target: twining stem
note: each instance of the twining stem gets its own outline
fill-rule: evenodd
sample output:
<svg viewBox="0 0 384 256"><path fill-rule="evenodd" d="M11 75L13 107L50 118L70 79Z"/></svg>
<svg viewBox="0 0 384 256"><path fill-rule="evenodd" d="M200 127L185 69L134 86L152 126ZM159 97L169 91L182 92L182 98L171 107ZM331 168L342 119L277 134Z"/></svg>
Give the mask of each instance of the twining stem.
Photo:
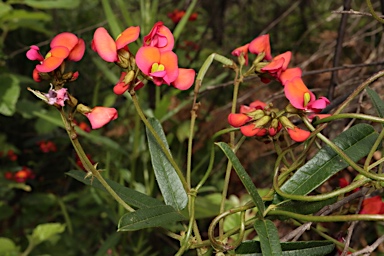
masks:
<svg viewBox="0 0 384 256"><path fill-rule="evenodd" d="M384 19L378 16L375 11L370 0L366 0L366 2L370 12L375 19L379 22L384 24Z"/></svg>
<svg viewBox="0 0 384 256"><path fill-rule="evenodd" d="M384 130L383 128L379 135L371 149L367 157L366 158L364 165L364 170L368 171L372 169L369 169L369 164L373 156L373 155L376 151L380 144L381 144L384 137Z"/></svg>
<svg viewBox="0 0 384 256"><path fill-rule="evenodd" d="M379 123L384 123L384 118L368 115L355 113L342 113L340 114L334 114L328 117L323 118L318 120L314 122L314 125L319 125L317 124L326 123L339 119L353 118L356 119L366 120Z"/></svg>
<svg viewBox="0 0 384 256"><path fill-rule="evenodd" d="M129 212L134 212L135 210L119 197L116 193L109 185L104 179L100 173L90 161L86 155L78 139L78 137L73 127L69 122L66 117L64 111L60 108L59 110L66 129L71 142L79 158L87 172L92 174L92 177L95 177L103 186L112 197Z"/></svg>
<svg viewBox="0 0 384 256"><path fill-rule="evenodd" d="M141 119L145 125L151 133L160 147L162 151L165 155L175 170L179 178L182 183L184 188L187 193L189 192L188 184L181 170L171 155L169 151L165 145L164 144L162 140L149 122L145 115L144 114L139 104L138 99L134 90L132 89L130 92L134 106Z"/></svg>

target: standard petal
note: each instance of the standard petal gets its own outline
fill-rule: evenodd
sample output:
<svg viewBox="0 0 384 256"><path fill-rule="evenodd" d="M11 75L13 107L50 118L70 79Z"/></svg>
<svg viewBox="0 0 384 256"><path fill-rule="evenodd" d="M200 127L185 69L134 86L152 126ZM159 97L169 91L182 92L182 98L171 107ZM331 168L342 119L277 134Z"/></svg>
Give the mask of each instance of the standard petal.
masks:
<svg viewBox="0 0 384 256"><path fill-rule="evenodd" d="M121 49L130 43L135 41L139 37L140 31L140 27L136 26L132 26L123 31L117 38L116 41L116 47L118 50Z"/></svg>
<svg viewBox="0 0 384 256"><path fill-rule="evenodd" d="M241 46L232 51L231 53L233 56L237 56L237 57L241 55L242 54L243 54L245 61L245 65L248 65L248 52L249 44L245 44L247 45Z"/></svg>
<svg viewBox="0 0 384 256"><path fill-rule="evenodd" d="M162 52L161 55L160 63L165 66L165 70L167 73L165 77L163 78L165 82L169 85L176 80L179 74L178 61L177 55L173 52L172 51L168 51L166 52Z"/></svg>
<svg viewBox="0 0 384 256"><path fill-rule="evenodd" d="M118 59L117 54L117 50L115 42L106 29L102 27L100 27L95 31L92 44L93 46L93 50L97 52L102 59L108 62L116 62Z"/></svg>
<svg viewBox="0 0 384 256"><path fill-rule="evenodd" d="M177 78L172 84L175 88L182 90L186 90L190 88L193 84L195 79L195 72L193 69L189 69L179 68L179 74Z"/></svg>
<svg viewBox="0 0 384 256"><path fill-rule="evenodd" d="M67 47L70 52L77 44L79 40L77 36L72 33L68 32L64 32L55 36L52 40L50 44L50 47L53 48L58 46L62 46Z"/></svg>
<svg viewBox="0 0 384 256"><path fill-rule="evenodd" d="M310 97L310 101L316 100L315 99L315 97L313 93L309 91L309 90L304 83L301 78L293 78L295 79L288 81L284 88L285 95L286 97L293 106L298 109L305 109L306 107L304 101L304 97L306 93L309 93Z"/></svg>
<svg viewBox="0 0 384 256"><path fill-rule="evenodd" d="M249 51L254 54L258 54L264 52L265 54L264 60L270 60L272 59L270 43L269 34L265 34L267 35L262 35L256 38L250 42L249 47Z"/></svg>
<svg viewBox="0 0 384 256"><path fill-rule="evenodd" d="M151 70L153 63L159 63L160 61L160 51L155 47L141 47L136 54L135 60L137 65L142 72L148 76L151 71Z"/></svg>
<svg viewBox="0 0 384 256"><path fill-rule="evenodd" d="M287 69L280 74L279 79L283 86L288 82L293 79L302 76L302 70L300 68L296 67L297 68L291 68Z"/></svg>
<svg viewBox="0 0 384 256"><path fill-rule="evenodd" d="M78 61L81 60L84 54L85 50L85 43L83 39L79 39L79 40L76 46L73 48L68 57L68 60L74 61Z"/></svg>

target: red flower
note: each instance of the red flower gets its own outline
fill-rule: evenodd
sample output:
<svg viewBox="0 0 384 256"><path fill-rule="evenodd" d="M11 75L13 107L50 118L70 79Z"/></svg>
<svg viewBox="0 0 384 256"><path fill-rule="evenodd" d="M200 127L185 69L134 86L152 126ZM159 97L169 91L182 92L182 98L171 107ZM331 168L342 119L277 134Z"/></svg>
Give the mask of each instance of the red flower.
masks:
<svg viewBox="0 0 384 256"><path fill-rule="evenodd" d="M297 142L302 142L306 140L310 136L310 132L306 130L303 130L295 126L294 128L287 128L287 131L292 140L293 140Z"/></svg>
<svg viewBox="0 0 384 256"><path fill-rule="evenodd" d="M384 203L382 200L381 196L378 195L370 198L364 199L362 203L362 208L359 214L384 214Z"/></svg>
<svg viewBox="0 0 384 256"><path fill-rule="evenodd" d="M27 167L24 166L23 168L15 173L14 173L13 177L14 181L19 183L23 183L28 179L33 179L35 178L35 174L32 171L32 170Z"/></svg>
<svg viewBox="0 0 384 256"><path fill-rule="evenodd" d="M239 56L242 54L245 60L245 65L248 65L248 54L249 44L247 44L242 46L241 46L237 48L230 53L234 56L240 57Z"/></svg>
<svg viewBox="0 0 384 256"><path fill-rule="evenodd" d="M89 120L91 124L92 129L96 129L100 128L108 123L113 120L117 119L118 115L117 110L114 108L100 107L94 107L91 112L85 114L86 116Z"/></svg>
<svg viewBox="0 0 384 256"><path fill-rule="evenodd" d="M250 42L249 47L249 52L250 52L257 55L261 53L263 53L265 54L264 59L269 61L272 59L270 43L269 36L267 33L266 35L262 35L256 38L252 41Z"/></svg>
<svg viewBox="0 0 384 256"><path fill-rule="evenodd" d="M170 13L167 14L168 17L176 24L180 21L183 16L185 15L186 11L182 10L175 9L175 10ZM190 21L195 21L197 18L198 14L195 12L196 13L192 13L188 19Z"/></svg>
<svg viewBox="0 0 384 256"><path fill-rule="evenodd" d="M19 158L18 157L13 150L8 150L7 155L7 156L9 160L14 162L15 161Z"/></svg>
<svg viewBox="0 0 384 256"><path fill-rule="evenodd" d="M14 174L13 176L13 172L8 171L4 173L4 178L8 180L13 180Z"/></svg>
<svg viewBox="0 0 384 256"><path fill-rule="evenodd" d="M269 64L262 68L261 69L262 72L266 72L270 74L272 77L279 78L282 72L286 70L290 61L292 53L289 51L286 52L275 57L272 60Z"/></svg>
<svg viewBox="0 0 384 256"><path fill-rule="evenodd" d="M299 77L299 79L302 75L302 70L298 67L294 68L291 68L287 69L280 74L279 79L283 86L288 82L293 79Z"/></svg>
<svg viewBox="0 0 384 256"><path fill-rule="evenodd" d="M38 143L39 147L42 152L45 153L52 152L56 152L57 150L57 148L54 142L50 141L41 141L39 142Z"/></svg>

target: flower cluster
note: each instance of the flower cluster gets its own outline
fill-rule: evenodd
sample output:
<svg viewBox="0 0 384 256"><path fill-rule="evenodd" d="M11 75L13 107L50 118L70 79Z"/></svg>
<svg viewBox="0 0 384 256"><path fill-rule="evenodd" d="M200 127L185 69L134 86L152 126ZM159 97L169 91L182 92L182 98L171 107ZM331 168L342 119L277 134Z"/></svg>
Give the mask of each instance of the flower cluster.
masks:
<svg viewBox="0 0 384 256"><path fill-rule="evenodd" d="M0 151L0 157L3 157L4 156L8 158L8 160L13 161L11 162L17 161L18 157L18 155L13 151L15 150L10 150L12 149L8 150L6 154L4 154L4 153Z"/></svg>
<svg viewBox="0 0 384 256"><path fill-rule="evenodd" d="M283 126L294 141L301 142L305 140L310 136L310 132L301 129L296 126L289 120L287 116L298 115L306 115L310 120L315 116L331 102L324 97L316 98L314 94L308 89L301 78L302 72L300 68L288 68L292 53L288 51L274 57L271 54L269 35L263 35L256 38L249 43L233 50L232 55L237 56L241 65L248 65L249 60L248 53L257 55L250 68L244 76L256 73L264 83L268 83L273 79L281 83L284 88L285 95L290 103L282 112L277 109L273 109L271 105L257 103L253 102L250 106L246 108L242 106L239 114L229 114L228 119L229 123L235 127L240 127L241 132L246 136L265 136L267 135L274 136Z"/></svg>
<svg viewBox="0 0 384 256"><path fill-rule="evenodd" d="M4 173L4 175L5 179L14 181L18 183L23 183L27 181L29 179L33 179L35 178L35 174L32 171L32 170L27 167L23 166L22 169L16 172L11 172L9 171Z"/></svg>
<svg viewBox="0 0 384 256"><path fill-rule="evenodd" d="M181 19L182 19L186 12L185 10L174 9L172 12L167 14L167 15L175 24L179 23ZM195 21L197 18L198 14L195 12L191 14L188 19L190 21Z"/></svg>
<svg viewBox="0 0 384 256"><path fill-rule="evenodd" d="M44 153L55 152L57 151L57 147L55 143L51 141L40 141L37 143L41 151L42 152Z"/></svg>
<svg viewBox="0 0 384 256"><path fill-rule="evenodd" d="M193 69L178 68L178 56L172 51L174 44L174 38L172 32L160 21L154 25L149 34L144 37L142 46L141 46L134 57L128 48L128 44L136 41L140 32L140 27L129 27L114 40L104 28L98 28L95 32L92 44L92 49L99 54L102 59L108 62L113 62L125 69L122 73L119 80L113 89L116 94L121 94L128 90L132 84L135 90L137 90L144 86L143 79L151 80L158 86L164 84L171 85L178 89L183 90L189 89L192 85L194 81L195 73ZM140 72L136 72L138 67Z"/></svg>

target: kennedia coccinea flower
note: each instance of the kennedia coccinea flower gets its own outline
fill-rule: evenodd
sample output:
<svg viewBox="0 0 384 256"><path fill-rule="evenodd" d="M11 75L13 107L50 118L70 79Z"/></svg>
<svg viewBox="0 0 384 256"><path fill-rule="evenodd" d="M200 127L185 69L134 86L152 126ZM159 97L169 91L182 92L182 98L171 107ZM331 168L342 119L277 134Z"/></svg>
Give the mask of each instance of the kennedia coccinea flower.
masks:
<svg viewBox="0 0 384 256"><path fill-rule="evenodd" d="M381 196L378 195L370 198L364 199L362 203L362 208L359 214L384 214L384 203L382 200Z"/></svg>
<svg viewBox="0 0 384 256"><path fill-rule="evenodd" d="M293 79L299 77L299 79L302 75L302 70L298 67L294 67L296 68L289 68L281 72L280 76L278 78L280 82L281 82L283 86L288 82Z"/></svg>
<svg viewBox="0 0 384 256"><path fill-rule="evenodd" d="M28 59L33 60L37 60L41 63L36 66L37 72L45 73L53 71L57 68L62 64L64 60L79 61L83 57L85 49L85 45L84 40L77 38L77 36L68 32L64 32L59 34L53 38L50 44L51 49L44 58L39 51L39 47L32 45L26 55ZM35 75L33 80L37 81L39 80Z"/></svg>
<svg viewBox="0 0 384 256"><path fill-rule="evenodd" d="M262 68L261 69L262 72L266 72L270 74L272 77L279 78L282 72L286 70L290 61L292 54L290 51L288 51L275 57L272 60L269 64Z"/></svg>
<svg viewBox="0 0 384 256"><path fill-rule="evenodd" d="M95 31L91 46L94 51L97 52L102 59L108 62L118 62L118 51L121 49L126 48L128 44L135 41L138 37L140 33L140 27L132 26L123 31L117 38L116 41L111 37L106 29L102 27L100 27Z"/></svg>
<svg viewBox="0 0 384 256"><path fill-rule="evenodd" d="M95 107L90 111L92 112L85 113L86 118L87 117L91 124L92 129L97 129L102 127L111 121L117 119L118 115L117 111L115 108L101 107Z"/></svg>
<svg viewBox="0 0 384 256"><path fill-rule="evenodd" d="M129 73L125 72L122 72L119 80L115 86L114 86L113 90L115 94L120 95L122 94L129 89L132 84L134 85L134 89L135 91L143 87L144 85L145 84L141 81L137 79L136 79L134 84L134 81L126 81L127 75ZM131 72L133 72L132 70Z"/></svg>
<svg viewBox="0 0 384 256"><path fill-rule="evenodd" d="M304 83L300 77L297 77L291 80L290 80L285 84L284 89L286 98L288 99L292 106L298 109L316 113L320 112L323 109L330 103L328 99L324 97L320 97L317 101L315 95L306 87Z"/></svg>
<svg viewBox="0 0 384 256"><path fill-rule="evenodd" d="M242 54L244 58L245 62L245 65L248 65L248 54L249 42L248 44L241 46L237 48L230 53L234 56L240 57L239 56Z"/></svg>
<svg viewBox="0 0 384 256"><path fill-rule="evenodd" d="M270 43L269 36L269 34L265 34L267 35L262 35L256 38L250 42L248 48L249 52L250 52L257 55L261 53L263 53L265 54L264 59L269 61L272 59Z"/></svg>
<svg viewBox="0 0 384 256"><path fill-rule="evenodd" d="M173 49L174 45L174 38L172 32L165 26L164 26L162 21L158 21L160 22L155 23L149 34L144 37L143 47L149 46L158 48L160 52L169 51Z"/></svg>

